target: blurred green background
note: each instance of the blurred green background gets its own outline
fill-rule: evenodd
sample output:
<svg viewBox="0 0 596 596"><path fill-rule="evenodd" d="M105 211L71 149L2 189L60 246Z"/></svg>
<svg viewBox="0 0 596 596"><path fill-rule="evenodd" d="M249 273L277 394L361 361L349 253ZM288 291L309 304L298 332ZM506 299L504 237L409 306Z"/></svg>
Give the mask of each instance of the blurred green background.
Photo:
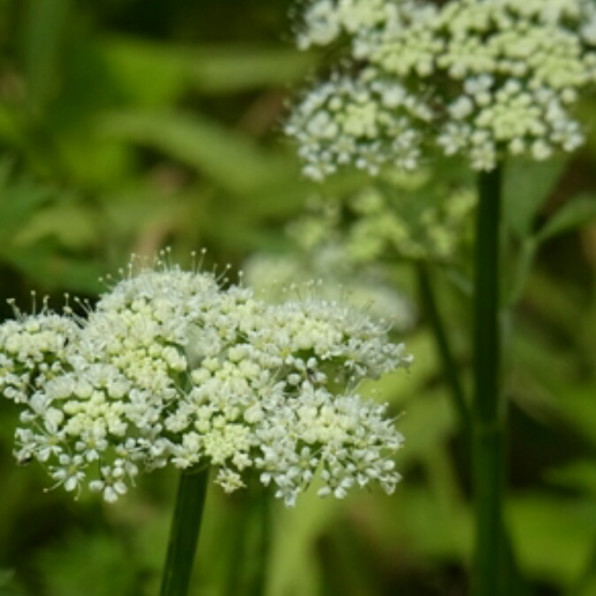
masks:
<svg viewBox="0 0 596 596"><path fill-rule="evenodd" d="M14 297L27 310L32 290L49 295L57 307L65 291L92 298L103 288L98 278L125 265L131 252L150 255L166 244L183 264L192 250L208 249L204 266L231 264L238 272L252 255L286 256L313 270L312 245L292 225L317 200L340 204L369 185L363 175L343 174L320 186L302 179L294 148L285 141L281 129L288 102L325 57L296 51L292 42L292 3L285 0L227 0L192 2L185 0L0 0L0 298ZM541 166L522 164L508 170L509 286L520 280L516 312L506 322L506 389L510 403L508 520L527 594L587 596L596 595L596 226L590 222L596 200L596 131L592 130L586 148L572 159ZM370 267L403 298L400 308L409 308L401 335L417 358L411 371L377 383L372 398L389 401L407 441L397 463L405 478L392 498L377 492L354 494L342 502L319 500L311 490L292 511L275 504L267 586L268 596L466 595L471 542L469 475L464 447L424 312L419 306L412 256L396 246L366 247L368 262L345 263L347 277ZM61 490L44 492L50 480L38 466L16 467L11 452L16 413L11 403L0 402L0 594L7 596L148 596L157 593L176 481L175 474L162 470L142 479L138 488L112 507L86 495L76 502ZM243 578L249 575L261 523L251 492L228 497L215 487L209 494L194 583L196 595L244 595ZM446 263L431 262L436 292L466 387L469 383L469 227L463 227L460 251ZM433 207L452 184L434 182L459 176L457 185L470 185L466 177L441 164L414 196ZM332 225L338 238L362 212L344 207ZM596 102L587 98L583 109L587 122L596 122ZM315 275L337 274L325 259L314 266ZM527 278L523 258L536 256L535 268ZM2 299L0 317L12 316ZM415 226L416 209L404 220ZM399 200L386 208L399 210Z"/></svg>

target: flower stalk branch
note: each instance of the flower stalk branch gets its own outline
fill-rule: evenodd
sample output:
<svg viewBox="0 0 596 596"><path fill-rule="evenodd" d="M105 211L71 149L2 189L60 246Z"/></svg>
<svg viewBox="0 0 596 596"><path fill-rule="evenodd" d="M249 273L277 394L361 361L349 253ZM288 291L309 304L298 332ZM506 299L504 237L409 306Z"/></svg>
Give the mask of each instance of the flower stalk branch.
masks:
<svg viewBox="0 0 596 596"><path fill-rule="evenodd" d="M450 396L454 410L458 416L460 425L466 437L466 445L470 444L472 432L472 425L470 412L458 374L458 370L439 310L436 301L427 265L423 262L419 262L417 268L419 292L425 314L427 318L434 336L437 352L441 361L444 375L450 390Z"/></svg>

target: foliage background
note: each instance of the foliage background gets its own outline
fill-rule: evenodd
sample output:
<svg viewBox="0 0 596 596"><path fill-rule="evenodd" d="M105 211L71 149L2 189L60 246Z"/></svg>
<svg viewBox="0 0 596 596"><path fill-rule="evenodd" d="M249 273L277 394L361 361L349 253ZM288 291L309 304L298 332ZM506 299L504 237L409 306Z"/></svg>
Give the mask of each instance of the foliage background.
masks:
<svg viewBox="0 0 596 596"><path fill-rule="evenodd" d="M254 251L278 253L292 249L284 230L314 194L338 196L362 188L363 177L345 173L319 188L301 178L293 149L283 140L280 129L286 101L323 58L295 51L291 41L291 3L285 0L220 0L216 2L141 0L0 0L0 297L14 297L26 309L33 289L60 304L64 291L92 297L103 288L98 278L123 266L131 252L150 254L167 244L183 262L190 251L208 247L205 265L230 263L235 272ZM512 272L521 256L537 251L536 267L527 280L515 317L508 320L506 389L511 403L510 476L507 512L527 594L588 596L596 594L596 290L596 226L587 222L596 202L596 131L591 130L588 145L574 159L546 166L519 165L508 171L507 192ZM377 386L378 398L390 401L408 442L397 460L405 478L394 497L374 493L354 494L343 503L319 500L310 492L292 512L275 505L268 582L269 596L404 594L417 596L465 594L471 535L469 482L465 454L431 337L422 314L405 339L417 360L410 374L387 379ZM157 592L175 486L175 475L156 471L114 507L87 496L76 502L61 490L43 492L49 481L42 469L16 467L10 451L16 415L10 404L0 402L0 595L43 596L151 595ZM202 595L243 594L243 583L257 557L246 556L240 566L239 552L250 552L261 528L253 494L225 497L215 488L209 495L195 584ZM434 283L465 383L469 383L468 300L464 274L439 267ZM412 264L393 259L389 275L413 301L417 301ZM588 97L583 108L586 121L596 122L595 102ZM0 317L12 315L2 300Z"/></svg>

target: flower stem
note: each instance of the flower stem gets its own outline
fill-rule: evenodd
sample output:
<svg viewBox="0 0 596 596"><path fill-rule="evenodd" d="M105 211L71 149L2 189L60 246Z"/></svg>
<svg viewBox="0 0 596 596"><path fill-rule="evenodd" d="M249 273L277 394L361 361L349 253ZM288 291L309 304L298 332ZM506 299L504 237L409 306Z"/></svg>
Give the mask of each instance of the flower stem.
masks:
<svg viewBox="0 0 596 596"><path fill-rule="evenodd" d="M444 374L450 389L450 394L453 406L459 418L460 425L466 436L467 445L470 445L471 437L471 416L458 375L457 368L440 313L438 309L427 265L423 262L418 262L417 269L419 290L424 312L432 329L438 354L441 361Z"/></svg>
<svg viewBox="0 0 596 596"><path fill-rule="evenodd" d="M475 391L473 410L473 483L475 502L476 529L472 584L472 596L495 596L499 593L500 573L503 563L503 519L504 453L505 409L500 390L499 278L500 219L502 186L502 171L500 166L493 171L479 174L478 183L479 202L476 222L475 261L474 340L475 359L474 366Z"/></svg>
<svg viewBox="0 0 596 596"><path fill-rule="evenodd" d="M167 554L162 581L160 596L187 596L204 507L209 473L209 468L205 467L198 470L183 471L180 477L174 514L171 527Z"/></svg>

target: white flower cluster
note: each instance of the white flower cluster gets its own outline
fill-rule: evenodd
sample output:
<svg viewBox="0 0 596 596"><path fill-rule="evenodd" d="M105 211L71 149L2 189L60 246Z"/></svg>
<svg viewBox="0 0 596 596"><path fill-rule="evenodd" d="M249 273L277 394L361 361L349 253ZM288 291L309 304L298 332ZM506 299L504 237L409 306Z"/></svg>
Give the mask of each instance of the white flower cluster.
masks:
<svg viewBox="0 0 596 596"><path fill-rule="evenodd" d="M450 188L440 195L440 200L432 200L435 194L427 190L427 196L423 197L401 193L395 197L388 197L372 188L355 195L348 205L351 213L355 216L345 238L346 248L354 262L380 261L388 254L398 254L402 259L421 260L428 260L445 263L457 259L459 250L469 237L470 216L476 204L474 193L468 188Z"/></svg>
<svg viewBox="0 0 596 596"><path fill-rule="evenodd" d="M363 268L374 263L378 265L395 259L449 263L456 263L473 237L471 223L476 200L473 189L456 181L459 172L443 172L439 175L433 175L425 167L413 172L384 172L377 186L368 186L355 193L332 197L334 200L311 201L309 212L293 223L290 229L292 235L307 254L324 254L331 249L335 261L332 265L334 271L349 270L352 280L356 281Z"/></svg>
<svg viewBox="0 0 596 596"><path fill-rule="evenodd" d="M314 195L308 199L308 213L299 219L291 222L287 229L288 249L281 252L261 252L253 254L243 265L244 279L255 291L259 297L271 302L282 302L286 300L289 292L298 293L309 292L328 301L337 301L365 309L373 318L389 321L394 332L404 332L412 329L416 321L416 310L409 298L397 288L389 273L375 263L355 261L347 248L340 222L341 203L337 201L326 201Z"/></svg>
<svg viewBox="0 0 596 596"><path fill-rule="evenodd" d="M330 44L349 37L352 65L348 74L337 73L305 94L295 107L286 125L286 132L298 142L306 176L319 180L336 171L339 165L349 164L374 174L385 164L411 169L417 167L424 152L436 146L446 155L464 154L475 170L491 170L505 154L522 155L541 161L557 150L572 151L583 142L582 132L571 111L581 91L596 82L596 5L590 0L451 0L439 9L427 0L313 0L307 7L298 37L299 48Z"/></svg>
<svg viewBox="0 0 596 596"><path fill-rule="evenodd" d="M350 256L339 239L323 242L309 248L298 245L293 250L277 254L267 253L255 253L243 266L246 282L255 289L259 297L271 302L281 302L288 298L288 291L303 292L310 292L329 301L339 301L352 304L356 307L365 307L371 316L391 321L392 330L401 332L411 330L416 321L416 312L414 306L404 293L395 288L389 281L389 276L381 268L351 262ZM314 215L306 221L300 221L296 227L301 231L319 224L329 224L327 231L332 234L337 231L331 228L332 223L314 219Z"/></svg>
<svg viewBox="0 0 596 596"><path fill-rule="evenodd" d="M257 469L262 483L274 485L276 495L290 506L318 473L322 481L321 495L332 494L340 499L352 485L364 486L375 480L389 493L400 478L389 455L402 444L402 438L385 414L385 407L364 401L356 392L359 381L411 363L403 345L390 343L385 326L339 303L307 299L270 306L256 299L248 288L233 286L222 290L215 275L163 266L132 271L81 318L68 307L62 316L43 308L42 312L0 324L0 393L22 407L16 438L18 461L42 461L57 485L78 493L83 487L100 493L110 503L126 492L138 473L170 464L182 468L211 465L217 469L216 481L228 492L243 486L244 471Z"/></svg>

